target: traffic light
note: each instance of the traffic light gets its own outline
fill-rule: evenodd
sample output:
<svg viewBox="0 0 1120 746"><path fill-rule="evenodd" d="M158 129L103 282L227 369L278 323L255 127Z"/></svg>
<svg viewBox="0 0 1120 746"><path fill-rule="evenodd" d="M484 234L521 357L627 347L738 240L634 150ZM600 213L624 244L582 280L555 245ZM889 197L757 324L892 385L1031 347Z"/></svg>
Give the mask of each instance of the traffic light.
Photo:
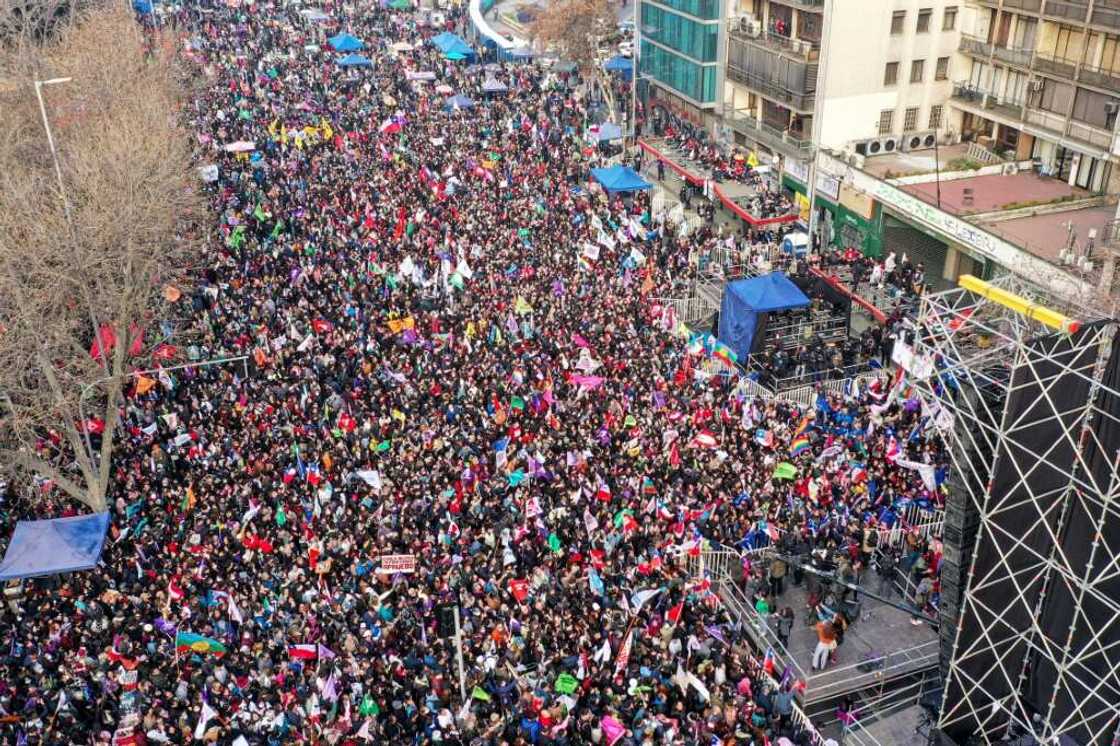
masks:
<svg viewBox="0 0 1120 746"><path fill-rule="evenodd" d="M438 606L436 610L437 616L437 627L439 636L443 638L451 638L455 636L455 606L452 604L443 604Z"/></svg>

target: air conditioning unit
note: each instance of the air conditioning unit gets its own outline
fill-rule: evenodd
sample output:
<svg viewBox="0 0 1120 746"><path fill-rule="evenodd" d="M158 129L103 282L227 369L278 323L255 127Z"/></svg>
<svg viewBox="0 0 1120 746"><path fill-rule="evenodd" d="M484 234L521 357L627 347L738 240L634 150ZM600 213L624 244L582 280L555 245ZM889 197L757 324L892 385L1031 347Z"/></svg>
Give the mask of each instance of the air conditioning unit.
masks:
<svg viewBox="0 0 1120 746"><path fill-rule="evenodd" d="M1015 162L1005 163L1000 172L1004 175L1014 175L1019 172L1019 168L1018 163Z"/></svg>
<svg viewBox="0 0 1120 746"><path fill-rule="evenodd" d="M862 169L864 167L866 159L865 156L855 152L853 152L848 154L846 161L851 166L857 169Z"/></svg>
<svg viewBox="0 0 1120 746"><path fill-rule="evenodd" d="M793 49L796 54L807 55L812 51L812 44L809 42L801 40L795 40L793 43Z"/></svg>
<svg viewBox="0 0 1120 746"><path fill-rule="evenodd" d="M871 145L877 142L877 138L875 138L852 142L852 146L854 154L865 157L874 154L878 154L878 149L873 153L870 151L872 150Z"/></svg>
<svg viewBox="0 0 1120 746"><path fill-rule="evenodd" d="M760 21L752 16L743 16L739 18L738 28L740 32L752 37L757 37L761 35L762 29L762 25Z"/></svg>
<svg viewBox="0 0 1120 746"><path fill-rule="evenodd" d="M901 149L907 152L934 148L937 143L937 138L936 131L931 130L926 132L910 133L903 136L901 145Z"/></svg>
<svg viewBox="0 0 1120 746"><path fill-rule="evenodd" d="M900 142L901 138L894 136L886 136L878 140L882 148L882 153L892 153L899 150Z"/></svg>

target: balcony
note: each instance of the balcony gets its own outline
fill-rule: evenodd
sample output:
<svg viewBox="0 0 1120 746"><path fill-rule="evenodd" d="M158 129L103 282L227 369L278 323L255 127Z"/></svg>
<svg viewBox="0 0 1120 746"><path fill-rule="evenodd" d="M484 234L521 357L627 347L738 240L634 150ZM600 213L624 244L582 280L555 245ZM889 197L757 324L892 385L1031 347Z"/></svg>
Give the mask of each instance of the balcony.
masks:
<svg viewBox="0 0 1120 746"><path fill-rule="evenodd" d="M972 86L966 83L961 82L954 85L952 99L960 105L985 117L1000 116L1006 120L1013 122L1020 122L1023 116L1023 103L1012 100L1002 100L997 96L980 88Z"/></svg>
<svg viewBox="0 0 1120 746"><path fill-rule="evenodd" d="M1096 25L1107 27L1111 29L1120 29L1120 2L1116 3L1105 3L1104 0L1097 0L1092 13L1091 22Z"/></svg>
<svg viewBox="0 0 1120 746"><path fill-rule="evenodd" d="M803 62L816 62L819 57L819 44L811 41L796 39L772 32L765 32L757 36L753 36L734 28L730 33L731 37L766 49L783 55L795 60Z"/></svg>
<svg viewBox="0 0 1120 746"><path fill-rule="evenodd" d="M1088 9L1087 4L1080 2L1074 2L1070 0L1047 0L1043 11L1043 15L1070 21L1074 21L1081 22L1086 20L1088 13Z"/></svg>
<svg viewBox="0 0 1120 746"><path fill-rule="evenodd" d="M811 140L805 139L805 133L791 130L784 130L768 125L753 117L725 107L723 114L723 122L733 129L778 152L797 159L804 159L812 155L813 149Z"/></svg>
<svg viewBox="0 0 1120 746"><path fill-rule="evenodd" d="M1073 119L1066 130L1069 137L1079 141L1084 142L1107 151L1111 148L1112 140L1112 132Z"/></svg>
<svg viewBox="0 0 1120 746"><path fill-rule="evenodd" d="M1088 65L1083 65L1079 77L1079 81L1088 85L1103 88L1110 89L1110 91L1120 90L1120 71L1100 68Z"/></svg>
<svg viewBox="0 0 1120 746"><path fill-rule="evenodd" d="M1110 131L1082 122L1074 120L1067 122L1064 116L1039 109L1028 108L1024 120L1029 124L1047 130L1057 137L1063 137L1098 148L1103 151L1108 151L1111 146L1113 137Z"/></svg>
<svg viewBox="0 0 1120 746"><path fill-rule="evenodd" d="M726 73L728 78L790 109L800 113L812 112L815 101L815 92L799 92L791 90L754 72L744 69L732 64L727 64Z"/></svg>
<svg viewBox="0 0 1120 746"><path fill-rule="evenodd" d="M1014 10L1033 13L1037 13L1041 10L1042 0L1004 0L1003 5L1004 9Z"/></svg>
<svg viewBox="0 0 1120 746"><path fill-rule="evenodd" d="M1074 78L1077 65L1077 61L1069 59L1056 57L1048 53L1039 52L1035 54L1032 65L1033 69L1048 74L1071 80Z"/></svg>
<svg viewBox="0 0 1120 746"><path fill-rule="evenodd" d="M1031 49L1022 49L1007 47L994 46L993 51L994 57L1012 66L1029 67L1033 52Z"/></svg>
<svg viewBox="0 0 1120 746"><path fill-rule="evenodd" d="M959 50L972 56L980 58L986 61L989 57L992 51L992 45L980 38L969 34L962 34L959 45Z"/></svg>
<svg viewBox="0 0 1120 746"><path fill-rule="evenodd" d="M804 10L817 11L823 11L825 0L774 0L775 3Z"/></svg>

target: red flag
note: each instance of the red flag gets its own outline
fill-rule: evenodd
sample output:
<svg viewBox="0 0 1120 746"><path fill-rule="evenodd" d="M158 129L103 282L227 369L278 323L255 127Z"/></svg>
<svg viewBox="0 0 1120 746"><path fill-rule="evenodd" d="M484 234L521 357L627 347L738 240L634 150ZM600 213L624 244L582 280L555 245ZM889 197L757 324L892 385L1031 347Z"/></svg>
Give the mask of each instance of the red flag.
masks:
<svg viewBox="0 0 1120 746"><path fill-rule="evenodd" d="M681 460L677 443L674 441L670 450L669 462L672 467L676 468L681 465Z"/></svg>
<svg viewBox="0 0 1120 746"><path fill-rule="evenodd" d="M528 582L524 579L511 579L509 582L509 590L516 600L520 603L524 603L528 595Z"/></svg>
<svg viewBox="0 0 1120 746"><path fill-rule="evenodd" d="M356 429L357 424L353 417L347 412L344 411L340 413L338 420L338 428L346 432L352 432Z"/></svg>
<svg viewBox="0 0 1120 746"><path fill-rule="evenodd" d="M102 324L98 336L91 345L90 354L92 358L97 359L104 353L110 352L116 344L117 340L113 328L108 324Z"/></svg>
<svg viewBox="0 0 1120 746"><path fill-rule="evenodd" d="M670 622L674 624L679 622L683 612L684 602L682 601L669 609L666 613L666 619Z"/></svg>

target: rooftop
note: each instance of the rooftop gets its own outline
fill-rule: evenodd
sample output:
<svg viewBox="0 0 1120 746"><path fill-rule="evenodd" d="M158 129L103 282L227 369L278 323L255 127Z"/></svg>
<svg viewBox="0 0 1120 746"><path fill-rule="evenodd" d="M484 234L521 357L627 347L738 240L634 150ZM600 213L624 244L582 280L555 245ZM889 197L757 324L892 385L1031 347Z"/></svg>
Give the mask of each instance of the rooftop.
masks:
<svg viewBox="0 0 1120 746"><path fill-rule="evenodd" d="M1023 248L1032 254L1055 264L1059 263L1059 252L1068 246L1072 237L1075 246L1083 251L1087 245L1090 229L1097 232L1096 246L1100 246L1107 224L1115 218L1116 208L1112 205L1101 205L1087 208L1048 212L1006 219L996 216L990 219L982 219L975 221L991 232Z"/></svg>
<svg viewBox="0 0 1120 746"><path fill-rule="evenodd" d="M969 147L967 142L955 145L948 145L933 149L885 154L867 158L863 170L881 179L890 179L921 174L949 171L959 167L967 158Z"/></svg>
<svg viewBox="0 0 1120 746"><path fill-rule="evenodd" d="M970 177L940 182L940 206L943 211L960 216L965 216L1054 204L1092 197L1091 193L1054 178L1041 176L1033 172L1022 172L1014 174L998 174ZM937 204L938 182L929 182L900 186L903 190L931 204Z"/></svg>

